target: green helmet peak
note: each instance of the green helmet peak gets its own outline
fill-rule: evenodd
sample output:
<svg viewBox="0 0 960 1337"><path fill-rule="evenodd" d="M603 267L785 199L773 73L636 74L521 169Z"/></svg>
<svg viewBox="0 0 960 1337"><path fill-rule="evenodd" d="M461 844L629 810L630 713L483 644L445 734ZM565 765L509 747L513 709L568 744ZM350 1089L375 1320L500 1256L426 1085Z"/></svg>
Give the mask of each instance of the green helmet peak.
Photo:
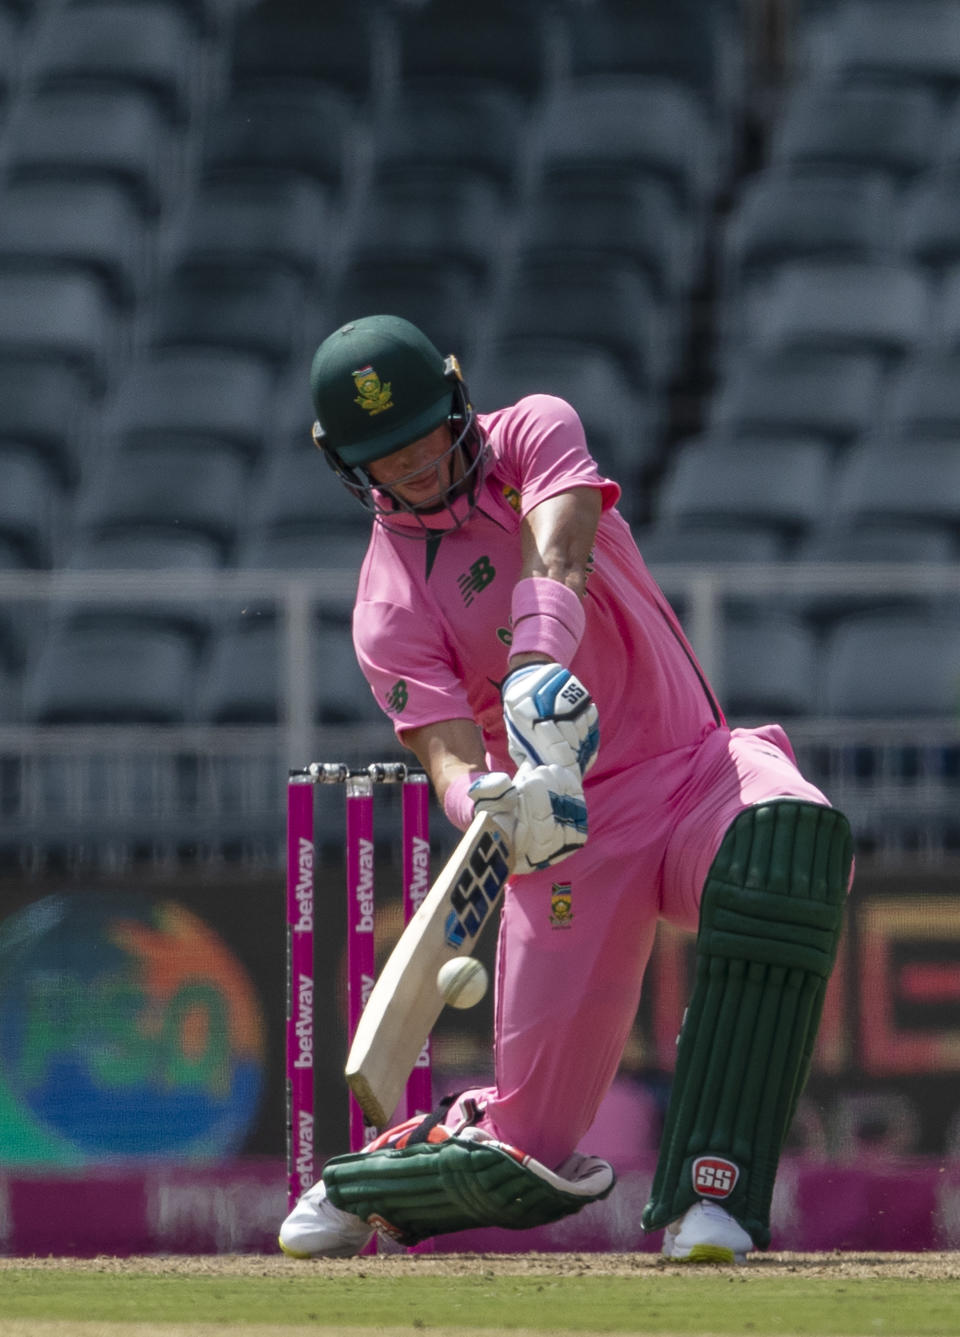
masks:
<svg viewBox="0 0 960 1337"><path fill-rule="evenodd" d="M448 361L417 327L402 317L376 314L346 323L325 339L315 353L310 372L311 396L324 447L349 467L360 466L381 458L431 432L451 417L454 390Z"/></svg>

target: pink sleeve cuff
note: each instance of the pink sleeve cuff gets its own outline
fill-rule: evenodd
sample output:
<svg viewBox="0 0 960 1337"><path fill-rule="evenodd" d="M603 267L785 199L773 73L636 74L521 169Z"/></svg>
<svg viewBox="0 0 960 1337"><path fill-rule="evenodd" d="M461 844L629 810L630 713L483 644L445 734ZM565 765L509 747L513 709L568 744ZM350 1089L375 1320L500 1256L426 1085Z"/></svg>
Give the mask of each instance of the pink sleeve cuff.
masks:
<svg viewBox="0 0 960 1337"><path fill-rule="evenodd" d="M445 813L454 826L462 830L467 830L475 814L473 802L468 793L469 788L483 772L479 771L464 772L455 778L449 785L444 793L443 806Z"/></svg>
<svg viewBox="0 0 960 1337"><path fill-rule="evenodd" d="M513 627L511 654L534 652L545 654L552 660L568 668L578 647L584 631L586 618L580 599L573 591L558 581L543 577L529 577L518 582L513 591L511 608Z"/></svg>

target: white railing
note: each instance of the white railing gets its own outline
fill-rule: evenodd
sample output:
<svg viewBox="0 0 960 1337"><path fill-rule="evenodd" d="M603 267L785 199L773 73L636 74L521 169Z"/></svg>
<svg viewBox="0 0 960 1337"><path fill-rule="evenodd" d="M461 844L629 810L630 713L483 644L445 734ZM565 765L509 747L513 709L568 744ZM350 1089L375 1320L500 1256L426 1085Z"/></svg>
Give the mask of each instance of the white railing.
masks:
<svg viewBox="0 0 960 1337"><path fill-rule="evenodd" d="M386 719L331 727L312 723L315 665L310 623L317 609L349 610L356 588L356 571L279 572L227 570L219 572L0 572L0 613L29 619L35 639L57 614L86 605L200 604L222 615L239 614L252 601L273 605L282 619L280 725L245 728L199 724L162 726L60 726L0 722L0 835L40 842L53 825L81 836L89 823L112 813L118 836L153 819L159 832L218 830L219 821L243 830L244 814L267 829L278 821L284 770L316 758L355 760L401 755ZM907 843L941 852L957 822L960 777L955 772L960 746L960 722L956 717L872 721L806 717L789 721L789 732L805 768L854 819L870 829L871 844L900 848L896 827L913 826ZM817 595L931 597L960 615L960 566L816 565L786 563L764 567L737 564L660 566L655 572L668 597L684 606L687 632L721 700L725 697L723 640L729 600ZM189 803L176 770L189 757Z"/></svg>

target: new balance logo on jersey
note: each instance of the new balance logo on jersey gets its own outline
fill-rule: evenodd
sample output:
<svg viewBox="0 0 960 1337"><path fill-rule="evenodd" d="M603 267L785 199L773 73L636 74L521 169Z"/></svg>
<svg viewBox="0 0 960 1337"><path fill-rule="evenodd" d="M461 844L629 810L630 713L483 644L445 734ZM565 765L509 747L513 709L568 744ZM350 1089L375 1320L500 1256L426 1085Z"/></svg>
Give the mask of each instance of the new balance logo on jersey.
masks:
<svg viewBox="0 0 960 1337"><path fill-rule="evenodd" d="M398 714L402 713L408 702L408 693L406 681L400 678L392 687L386 697L386 706L391 713Z"/></svg>
<svg viewBox="0 0 960 1337"><path fill-rule="evenodd" d="M739 1167L729 1160L718 1157L703 1156L696 1159L692 1167L692 1182L694 1190L699 1196L714 1199L722 1199L729 1196L736 1184L739 1174Z"/></svg>
<svg viewBox="0 0 960 1337"><path fill-rule="evenodd" d="M458 584L465 606L469 607L475 595L487 587L495 579L496 572L488 556L482 556L475 561L468 570L458 577Z"/></svg>

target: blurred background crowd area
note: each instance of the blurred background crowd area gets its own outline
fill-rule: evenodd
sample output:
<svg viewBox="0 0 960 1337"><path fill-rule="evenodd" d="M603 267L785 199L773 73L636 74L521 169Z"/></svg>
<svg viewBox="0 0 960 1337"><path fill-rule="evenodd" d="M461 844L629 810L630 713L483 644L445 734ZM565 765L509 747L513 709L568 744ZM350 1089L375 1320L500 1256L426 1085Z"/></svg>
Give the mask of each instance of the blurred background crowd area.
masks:
<svg viewBox="0 0 960 1337"><path fill-rule="evenodd" d="M785 720L804 766L852 816L861 857L942 861L960 850L960 9L950 0L494 0L478 5L393 0L0 0L0 867L19 873L65 862L212 859L275 865L281 853L284 770L314 759L368 762L397 748L352 659L348 614L369 520L312 451L307 371L315 345L344 319L381 310L406 315L459 358L481 411L538 390L562 394L577 407L600 465L618 479L642 552L678 608L734 723Z"/></svg>

